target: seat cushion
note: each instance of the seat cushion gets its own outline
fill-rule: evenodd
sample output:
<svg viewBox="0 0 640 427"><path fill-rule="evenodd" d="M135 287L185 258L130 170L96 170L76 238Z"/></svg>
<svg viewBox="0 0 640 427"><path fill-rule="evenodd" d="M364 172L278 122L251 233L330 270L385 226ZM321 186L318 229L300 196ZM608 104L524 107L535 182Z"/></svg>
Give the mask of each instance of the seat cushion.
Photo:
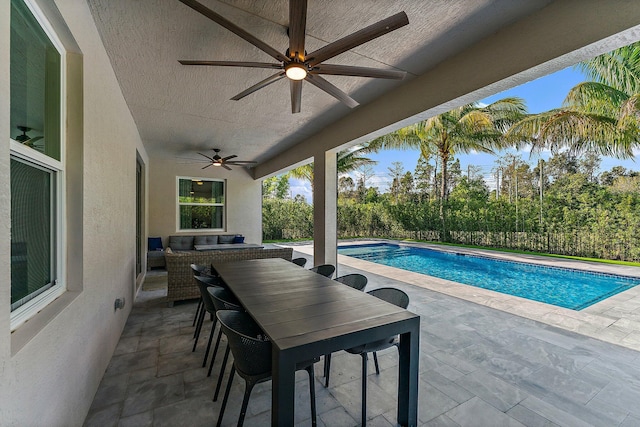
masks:
<svg viewBox="0 0 640 427"><path fill-rule="evenodd" d="M158 249L163 249L163 247L161 237L149 237L148 240L148 251L155 251Z"/></svg>
<svg viewBox="0 0 640 427"><path fill-rule="evenodd" d="M194 243L194 245L213 245L218 244L218 235L207 235L205 236L195 236Z"/></svg>
<svg viewBox="0 0 640 427"><path fill-rule="evenodd" d="M244 236L238 235L237 234L234 238L233 243L236 244L240 243L244 243Z"/></svg>
<svg viewBox="0 0 640 427"><path fill-rule="evenodd" d="M218 243L223 244L229 244L234 243L234 241L235 235L222 235L218 236Z"/></svg>
<svg viewBox="0 0 640 427"><path fill-rule="evenodd" d="M185 250L193 250L194 246L194 236L170 236L169 245L173 251L178 250L178 251Z"/></svg>

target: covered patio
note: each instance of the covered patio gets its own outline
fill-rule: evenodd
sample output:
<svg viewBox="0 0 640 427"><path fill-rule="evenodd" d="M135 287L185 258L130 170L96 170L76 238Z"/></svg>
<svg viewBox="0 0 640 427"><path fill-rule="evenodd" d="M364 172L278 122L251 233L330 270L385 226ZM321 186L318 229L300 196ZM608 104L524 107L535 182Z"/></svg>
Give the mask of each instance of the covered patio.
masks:
<svg viewBox="0 0 640 427"><path fill-rule="evenodd" d="M341 264L340 274L361 273L370 278L366 290L388 286L403 289L411 298L409 309L421 316L421 340L418 418L420 426L634 426L640 423L640 414L635 403L640 399L639 352L512 314ZM183 424L208 426L216 423L220 402L211 402L221 361L220 354L211 377L206 378L206 369L201 367L204 343L192 354L191 349L193 328L191 324L195 303L187 303L168 309L163 298L167 290L150 288L141 291L91 407L84 426L169 426ZM319 426L357 426L360 418L360 357L341 352L333 356L330 388L323 388L322 363L316 363L316 385ZM380 377L371 368L368 380L368 425L383 426L396 425L395 415L398 353L394 348L382 353ZM255 390L250 401L246 425L269 425L270 416L271 385L270 381ZM307 378L300 372L296 386L296 425L310 425ZM242 381L235 381L231 403L225 412L224 425L236 425L243 388ZM296 251L295 256L307 256L312 261L310 256Z"/></svg>
<svg viewBox="0 0 640 427"><path fill-rule="evenodd" d="M167 308L160 291L147 290L147 237L160 237L165 249L171 235L204 234L243 235L248 243L262 244L261 180L314 161L314 264L337 263L336 214L336 153L394 130L526 82L640 39L640 9L634 1L566 0L354 1L309 0L305 50L313 52L397 13L406 12L410 24L336 55L335 66L364 67L406 73L404 80L329 76L334 85L360 105L346 104L307 82L299 97L299 87L285 79L237 101L229 99L272 74L273 69L188 67L177 60L262 61L264 52L177 0L13 0L0 4L0 135L0 316L0 426L176 425L188 414L192 424L212 424L217 407L209 400L212 385L188 348L193 303ZM490 425L638 425L637 352L469 302L367 273L373 287L393 283L411 295L410 309L422 316L419 421L431 425L469 425L480 418ZM289 1L201 0L204 5L285 54L289 43ZM319 388L319 418L327 425L353 425L358 418L357 357L336 356L329 390ZM371 379L371 420L393 424L394 351L384 355L384 373ZM189 197L189 186L208 181L216 224L181 223L181 196ZM192 161L201 151L211 156L213 148L254 166L207 167ZM250 404L251 424L264 425L268 419L268 386L260 389ZM37 250L45 254L37 266L32 257ZM305 425L307 411L297 411L298 421ZM225 422L232 424L236 413L230 408ZM37 224L42 235L31 234Z"/></svg>

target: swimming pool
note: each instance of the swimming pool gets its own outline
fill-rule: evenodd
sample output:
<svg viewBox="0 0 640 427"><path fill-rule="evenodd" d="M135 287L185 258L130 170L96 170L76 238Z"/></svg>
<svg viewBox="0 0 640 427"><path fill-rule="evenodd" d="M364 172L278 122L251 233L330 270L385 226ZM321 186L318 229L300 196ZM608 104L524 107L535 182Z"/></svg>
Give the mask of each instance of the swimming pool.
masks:
<svg viewBox="0 0 640 427"><path fill-rule="evenodd" d="M575 310L580 310L634 286L640 283L640 279L603 273L595 273L563 268L542 266L521 262L497 260L492 258L385 243L376 244L341 246L337 249L339 254L353 257L385 265L516 296Z"/></svg>

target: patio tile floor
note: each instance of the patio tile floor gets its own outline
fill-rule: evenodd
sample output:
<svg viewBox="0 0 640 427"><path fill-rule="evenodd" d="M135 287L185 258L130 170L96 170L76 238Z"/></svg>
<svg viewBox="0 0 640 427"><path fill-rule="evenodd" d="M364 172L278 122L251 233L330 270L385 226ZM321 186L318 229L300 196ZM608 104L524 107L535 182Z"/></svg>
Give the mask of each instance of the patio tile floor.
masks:
<svg viewBox="0 0 640 427"><path fill-rule="evenodd" d="M419 394L419 426L640 426L640 352L574 332L364 270L369 280L367 290L384 286L398 287L408 293L411 299L409 309L421 316L421 348ZM221 401L211 402L222 357L218 355L212 376L207 378L205 369L201 367L210 322L206 323L196 353L191 353L192 319L196 302L187 302L168 308L164 299L166 292L161 289L140 292L117 348L94 399L84 426L194 426L215 424ZM316 388L319 426L357 426L360 418L360 357L341 352L333 356L330 388L323 387L322 363L316 364ZM395 389L397 382L397 351L390 349L380 355L381 374L377 376L372 370L368 379L368 424L374 426L395 426ZM267 382L256 386L251 396L245 426L269 426L271 384ZM296 423L310 426L308 379L305 372L299 372L296 385ZM235 425L244 388L241 381L235 380L223 425ZM360 271L341 263L340 274ZM310 256L297 252L295 256Z"/></svg>

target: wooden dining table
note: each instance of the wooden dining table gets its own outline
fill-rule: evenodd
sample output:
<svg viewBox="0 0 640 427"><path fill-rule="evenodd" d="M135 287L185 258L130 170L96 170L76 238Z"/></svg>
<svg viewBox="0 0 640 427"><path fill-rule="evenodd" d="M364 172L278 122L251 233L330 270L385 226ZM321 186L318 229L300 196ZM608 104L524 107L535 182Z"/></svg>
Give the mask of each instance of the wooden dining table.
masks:
<svg viewBox="0 0 640 427"><path fill-rule="evenodd" d="M217 263L212 265L245 309L272 341L272 426L294 426L295 363L400 334L397 402L397 421L400 425L413 426L417 424L419 343L419 316L399 307L303 268L283 259L276 258Z"/></svg>

